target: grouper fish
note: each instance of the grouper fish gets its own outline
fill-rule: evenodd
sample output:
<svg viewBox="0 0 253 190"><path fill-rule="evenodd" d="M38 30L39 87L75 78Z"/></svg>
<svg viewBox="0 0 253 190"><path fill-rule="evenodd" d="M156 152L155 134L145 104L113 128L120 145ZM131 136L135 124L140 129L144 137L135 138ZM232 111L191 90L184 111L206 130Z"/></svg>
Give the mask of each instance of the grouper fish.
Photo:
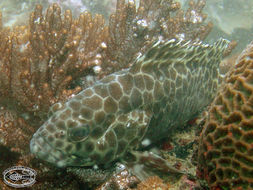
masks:
<svg viewBox="0 0 253 190"><path fill-rule="evenodd" d="M85 89L78 94L69 99L66 103L57 103L51 107L49 119L42 125L34 135L30 143L31 152L41 159L60 167L75 166L87 166L102 165L111 163L117 160L127 163L137 161L137 158L143 160L140 162L151 160L150 165L160 164L160 167L177 172L177 170L172 167L164 160L153 153L147 151L143 152L138 151L148 142L152 143L169 136L171 131L176 127L184 124L211 102L217 90L219 83L219 64L230 42L222 38L212 45L200 43L186 42L173 39L168 41L156 41L146 53L138 57L132 64L130 68L111 74L107 76L90 87Z"/></svg>

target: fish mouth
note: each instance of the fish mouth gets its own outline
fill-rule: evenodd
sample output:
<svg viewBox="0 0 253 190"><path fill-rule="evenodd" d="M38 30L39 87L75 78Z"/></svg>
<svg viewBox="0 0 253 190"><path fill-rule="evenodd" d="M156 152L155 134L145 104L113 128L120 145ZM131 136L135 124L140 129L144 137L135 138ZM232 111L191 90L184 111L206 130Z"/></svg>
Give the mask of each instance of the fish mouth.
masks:
<svg viewBox="0 0 253 190"><path fill-rule="evenodd" d="M38 134L34 134L32 139L30 143L30 149L31 153L35 155L38 158L48 162L59 167L63 167L67 166L67 160L68 156L60 150L56 149L42 136Z"/></svg>
<svg viewBox="0 0 253 190"><path fill-rule="evenodd" d="M31 153L35 155L38 158L45 161L50 163L58 167L63 168L69 166L90 166L94 164L92 160L89 158L83 158L77 155L70 155L60 150L53 147L44 137L39 134L34 133L33 137L30 142L30 149Z"/></svg>

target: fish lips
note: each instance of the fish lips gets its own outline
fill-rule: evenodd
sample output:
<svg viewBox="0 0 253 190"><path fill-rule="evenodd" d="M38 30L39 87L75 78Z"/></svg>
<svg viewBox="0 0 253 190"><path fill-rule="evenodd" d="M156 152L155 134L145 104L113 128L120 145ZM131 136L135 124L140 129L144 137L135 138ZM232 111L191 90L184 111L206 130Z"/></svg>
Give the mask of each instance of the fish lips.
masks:
<svg viewBox="0 0 253 190"><path fill-rule="evenodd" d="M55 148L42 136L36 133L35 133L30 143L30 149L31 153L35 155L36 157L40 159L48 162L56 166L61 168L69 166L90 166L94 164L92 160L89 158L83 158L77 155L73 155L67 154L60 150Z"/></svg>

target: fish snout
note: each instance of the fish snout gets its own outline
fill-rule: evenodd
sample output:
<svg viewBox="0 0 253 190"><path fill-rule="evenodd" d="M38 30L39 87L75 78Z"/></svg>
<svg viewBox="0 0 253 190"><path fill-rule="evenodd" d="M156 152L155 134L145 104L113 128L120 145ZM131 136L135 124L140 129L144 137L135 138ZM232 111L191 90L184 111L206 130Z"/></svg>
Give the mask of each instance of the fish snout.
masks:
<svg viewBox="0 0 253 190"><path fill-rule="evenodd" d="M67 162L67 156L61 151L53 148L46 140L44 137L38 134L36 132L33 136L33 137L30 142L30 149L31 153L35 155L38 158L45 161L50 163L59 167L65 167Z"/></svg>

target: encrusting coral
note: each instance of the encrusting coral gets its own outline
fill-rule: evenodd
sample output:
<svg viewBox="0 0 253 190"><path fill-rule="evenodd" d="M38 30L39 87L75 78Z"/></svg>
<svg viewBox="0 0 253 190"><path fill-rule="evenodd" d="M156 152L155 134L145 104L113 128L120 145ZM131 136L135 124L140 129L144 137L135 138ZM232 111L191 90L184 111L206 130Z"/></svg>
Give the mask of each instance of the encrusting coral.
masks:
<svg viewBox="0 0 253 190"><path fill-rule="evenodd" d="M13 29L5 28L0 21L0 109L0 153L3 158L0 162L1 171L16 164L30 167L36 170L38 174L37 182L33 185L33 189L78 189L82 184L74 175L40 162L29 154L29 141L34 133L44 121L51 105L60 101L64 102L73 95L93 84L96 80L116 71L129 67L137 56L145 52L154 41L174 38L197 41L202 40L207 36L212 27L211 23L205 23L206 15L202 13L205 1L189 1L189 7L185 12L180 9L180 4L170 0L163 1L159 0L141 0L137 10L134 1L130 0L125 4L125 0L118 0L116 10L110 17L108 26L101 14L93 16L88 12L83 13L76 20L72 16L71 11L67 10L62 16L60 5L54 4L49 6L44 15L42 11L42 6L38 5L30 15L29 24L22 26L17 26ZM6 188L0 180L0 188Z"/></svg>
<svg viewBox="0 0 253 190"><path fill-rule="evenodd" d="M168 190L169 188L169 184L164 183L163 180L156 176L152 176L143 181L139 184L138 183L137 190Z"/></svg>
<svg viewBox="0 0 253 190"><path fill-rule="evenodd" d="M123 190L127 189L130 190L131 188L136 186L140 181L137 177L133 176L128 170L124 169L112 175L111 178L104 183L99 187L95 190L99 190L116 189Z"/></svg>
<svg viewBox="0 0 253 190"><path fill-rule="evenodd" d="M253 153L253 76L253 43L252 41L239 57L233 69L227 75L223 86L219 91L209 110L209 115L205 124L200 141L199 152L199 169L203 176L208 182L211 189L239 189L246 190L253 189L253 161L252 157Z"/></svg>

